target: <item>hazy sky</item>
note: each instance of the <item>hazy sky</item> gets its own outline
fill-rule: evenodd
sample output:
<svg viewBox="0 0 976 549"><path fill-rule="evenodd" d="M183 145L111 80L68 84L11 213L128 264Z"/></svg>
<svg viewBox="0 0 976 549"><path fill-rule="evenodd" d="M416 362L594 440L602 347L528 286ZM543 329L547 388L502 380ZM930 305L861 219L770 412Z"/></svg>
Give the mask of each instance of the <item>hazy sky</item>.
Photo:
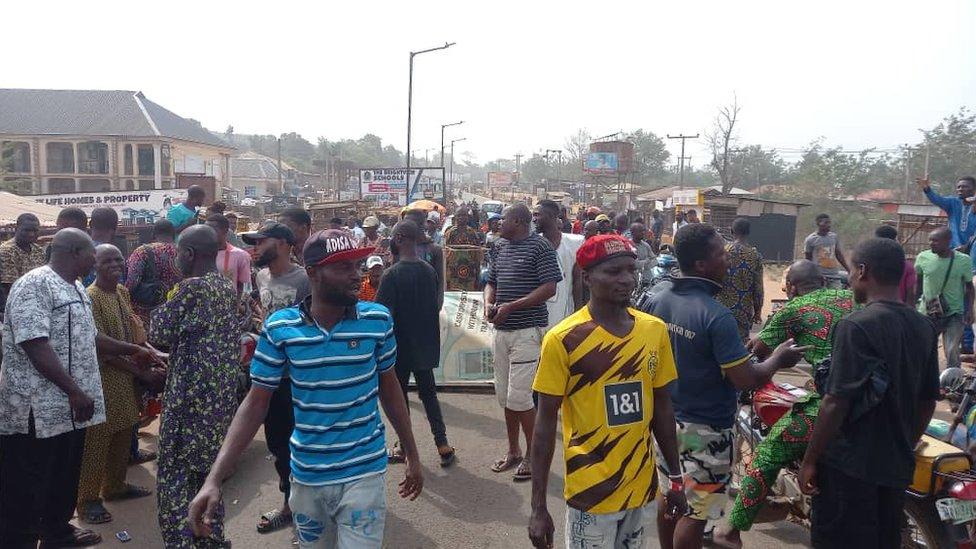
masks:
<svg viewBox="0 0 976 549"><path fill-rule="evenodd" d="M818 1L814 2L753 1L517 2L340 1L196 2L17 2L3 5L1 87L140 90L157 103L220 132L231 123L239 134L297 131L314 143L319 135L335 140L372 133L405 150L408 53L453 41L457 46L415 58L413 148L422 157L425 149L439 147L440 124L463 119L466 125L448 130L450 136L468 138L456 148L480 161L564 147L565 137L584 127L596 136L643 127L658 134L705 132L720 105L739 97L742 142L798 148L819 137L846 148L891 147L919 137L918 128L928 128L961 106L976 107L976 3L964 0L917 2ZM689 149L695 166L706 159L700 142Z"/></svg>

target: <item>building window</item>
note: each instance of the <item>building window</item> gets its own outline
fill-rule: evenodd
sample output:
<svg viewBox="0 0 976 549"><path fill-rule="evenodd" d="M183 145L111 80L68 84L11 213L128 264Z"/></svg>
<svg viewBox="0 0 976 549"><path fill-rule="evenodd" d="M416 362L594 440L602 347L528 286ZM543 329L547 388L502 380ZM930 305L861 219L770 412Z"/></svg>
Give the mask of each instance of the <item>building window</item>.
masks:
<svg viewBox="0 0 976 549"><path fill-rule="evenodd" d="M75 173L74 162L74 147L72 143L58 142L48 142L46 145L47 169L48 173L67 173L65 174Z"/></svg>
<svg viewBox="0 0 976 549"><path fill-rule="evenodd" d="M0 190L20 195L27 195L34 194L33 184L31 178L27 177L5 177L2 186Z"/></svg>
<svg viewBox="0 0 976 549"><path fill-rule="evenodd" d="M171 153L169 144L162 144L161 147L161 174L163 177L167 177L171 175Z"/></svg>
<svg viewBox="0 0 976 549"><path fill-rule="evenodd" d="M244 186L244 194L245 198L257 198L257 186Z"/></svg>
<svg viewBox="0 0 976 549"><path fill-rule="evenodd" d="M124 145L123 159L124 175L133 175L133 148L131 144Z"/></svg>
<svg viewBox="0 0 976 549"><path fill-rule="evenodd" d="M138 180L138 190L154 190L154 180Z"/></svg>
<svg viewBox="0 0 976 549"><path fill-rule="evenodd" d="M4 141L0 147L2 151L2 155L0 155L0 172L11 173L31 173L30 146L28 142L14 141Z"/></svg>
<svg viewBox="0 0 976 549"><path fill-rule="evenodd" d="M78 144L78 163L79 173L86 174L108 174L108 144L97 141L89 141Z"/></svg>
<svg viewBox="0 0 976 549"><path fill-rule="evenodd" d="M73 178L50 178L48 181L48 192L51 194L71 193L76 192L75 181Z"/></svg>
<svg viewBox="0 0 976 549"><path fill-rule="evenodd" d="M152 176L155 174L154 165L155 162L153 145L141 144L137 146L138 166L138 175L143 176Z"/></svg>
<svg viewBox="0 0 976 549"><path fill-rule="evenodd" d="M80 191L85 192L106 192L112 190L110 180L106 179L80 179Z"/></svg>
<svg viewBox="0 0 976 549"><path fill-rule="evenodd" d="M126 180L125 181L125 190L135 190L135 185L133 180L132 179L128 179Z"/></svg>

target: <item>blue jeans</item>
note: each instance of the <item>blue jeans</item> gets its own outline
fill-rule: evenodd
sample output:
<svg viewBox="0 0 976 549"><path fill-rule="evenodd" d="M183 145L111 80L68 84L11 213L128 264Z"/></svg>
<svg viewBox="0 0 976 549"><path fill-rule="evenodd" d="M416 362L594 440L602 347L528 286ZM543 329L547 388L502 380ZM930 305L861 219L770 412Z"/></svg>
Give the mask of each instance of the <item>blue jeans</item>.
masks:
<svg viewBox="0 0 976 549"><path fill-rule="evenodd" d="M941 334L946 363L947 368L961 367L960 354L960 347L965 326L962 314L955 314L944 318L937 325Z"/></svg>
<svg viewBox="0 0 976 549"><path fill-rule="evenodd" d="M289 502L293 514L299 545L303 549L324 549L328 548L347 549L378 549L382 546L386 511L385 486L385 474L380 473L342 484L319 486L308 486L292 481Z"/></svg>
<svg viewBox="0 0 976 549"><path fill-rule="evenodd" d="M575 549L637 549L645 546L646 538L645 525L649 523L653 514L650 503L640 507L620 512L604 514L595 514L582 511L567 506L565 532L565 547Z"/></svg>

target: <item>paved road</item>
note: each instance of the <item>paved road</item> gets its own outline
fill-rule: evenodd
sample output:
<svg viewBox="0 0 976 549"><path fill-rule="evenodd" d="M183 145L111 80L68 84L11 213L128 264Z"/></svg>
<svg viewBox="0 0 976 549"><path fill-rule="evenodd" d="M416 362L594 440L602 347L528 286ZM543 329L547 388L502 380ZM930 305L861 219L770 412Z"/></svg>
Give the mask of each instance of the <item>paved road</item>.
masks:
<svg viewBox="0 0 976 549"><path fill-rule="evenodd" d="M388 472L387 491L389 509L384 546L397 549L430 548L519 548L528 546L526 532L530 493L530 484L514 484L508 475L491 473L489 465L504 448L504 430L494 395L441 394L442 406L452 444L458 448L459 462L445 471L438 466L435 449L422 409L412 393L413 430L418 439L425 468L426 482L423 495L415 502L403 501L395 493L395 486L402 473L402 466L391 466ZM254 525L258 515L280 504L276 477L260 432L258 438L250 445L235 475L224 487L228 536L237 548L290 548L291 533L286 531L265 535L256 534ZM95 527L106 540L100 547L123 547L114 537L116 531L127 529L134 541L124 545L127 549L161 547L157 524L154 498L120 504L105 504L115 518L112 523ZM747 547L764 548L807 547L808 533L795 525L783 523L774 525L761 525L744 536ZM564 506L561 496L562 482L561 451L557 447L554 470L550 475L549 504L557 526L557 539L561 540ZM129 481L148 486L155 486L155 464L130 468ZM143 446L155 449L155 437L143 439ZM649 547L657 547L653 524L649 524L652 537Z"/></svg>

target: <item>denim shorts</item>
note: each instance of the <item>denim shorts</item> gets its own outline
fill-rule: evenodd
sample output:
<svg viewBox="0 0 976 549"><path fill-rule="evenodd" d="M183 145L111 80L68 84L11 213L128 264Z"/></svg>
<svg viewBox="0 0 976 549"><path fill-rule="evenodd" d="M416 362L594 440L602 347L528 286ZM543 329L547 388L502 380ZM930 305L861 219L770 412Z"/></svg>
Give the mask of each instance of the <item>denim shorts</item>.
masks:
<svg viewBox="0 0 976 549"><path fill-rule="evenodd" d="M308 486L292 481L289 502L293 515L299 546L303 549L323 549L327 548L350 549L378 549L382 546L386 511L385 486L385 474L379 473L346 483L321 486Z"/></svg>
<svg viewBox="0 0 976 549"><path fill-rule="evenodd" d="M614 513L597 514L581 511L567 506L565 532L565 544L568 549L613 549L623 547L636 549L644 547L647 537L646 527L654 515L652 508L653 502L640 507Z"/></svg>

